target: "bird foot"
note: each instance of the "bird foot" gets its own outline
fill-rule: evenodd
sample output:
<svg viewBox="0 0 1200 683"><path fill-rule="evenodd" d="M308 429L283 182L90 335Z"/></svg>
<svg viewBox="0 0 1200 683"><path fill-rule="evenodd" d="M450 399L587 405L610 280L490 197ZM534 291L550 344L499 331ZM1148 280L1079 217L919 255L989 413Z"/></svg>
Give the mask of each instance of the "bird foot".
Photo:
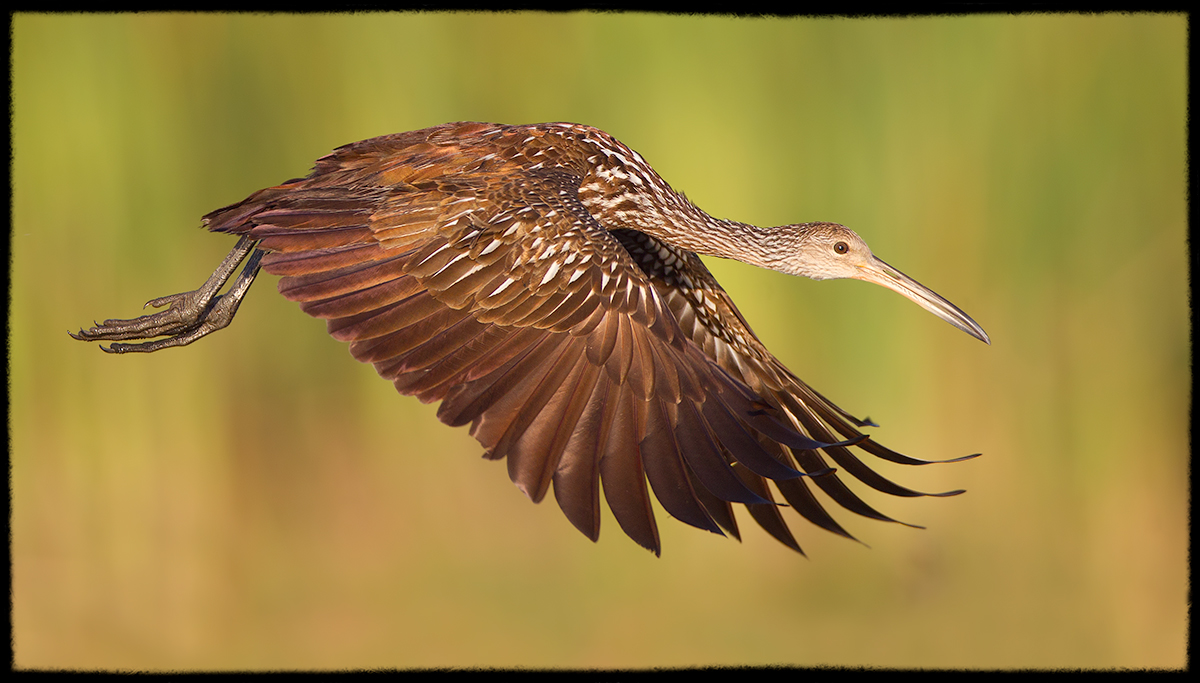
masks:
<svg viewBox="0 0 1200 683"><path fill-rule="evenodd" d="M258 272L263 251L254 250L243 269L226 294L217 294L230 275L253 248L255 243L248 238L243 238L204 285L196 290L151 299L143 307L161 308L167 306L166 310L132 319L109 319L86 330L68 334L75 339L83 341L117 341L121 340L162 338L140 343L118 343L100 347L104 352L118 354L136 352L148 353L171 347L184 346L229 325Z"/></svg>
<svg viewBox="0 0 1200 683"><path fill-rule="evenodd" d="M167 310L131 319L109 319L77 334L70 333L73 338L84 341L117 340L163 338L148 342L129 344L116 343L99 347L105 352L118 354L130 352L151 352L170 347L185 345L228 325L233 318L228 305L221 306L230 299L220 295L204 297L200 289L153 299L144 306L158 308L169 306Z"/></svg>

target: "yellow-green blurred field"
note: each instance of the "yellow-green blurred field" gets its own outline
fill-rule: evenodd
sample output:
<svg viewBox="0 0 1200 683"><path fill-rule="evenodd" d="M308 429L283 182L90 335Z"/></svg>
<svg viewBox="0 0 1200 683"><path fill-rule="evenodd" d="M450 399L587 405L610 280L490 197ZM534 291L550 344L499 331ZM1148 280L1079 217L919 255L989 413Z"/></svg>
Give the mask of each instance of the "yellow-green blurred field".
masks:
<svg viewBox="0 0 1200 683"><path fill-rule="evenodd" d="M1179 667L1186 664L1189 358L1185 186L1186 18L1181 15L982 16L899 19L759 19L578 13L574 14L141 15L17 15L13 21L13 190L10 388L14 661L19 668L200 669L438 667L636 667L750 665L929 667ZM991 333L989 348L884 289L853 282L817 283L722 261L709 261L765 343L805 380L850 412L873 417L880 442L916 457L947 458L982 451L983 457L955 465L879 468L914 489L968 489L960 498L901 500L866 490L867 502L926 531L838 515L869 548L816 529L787 512L808 560L779 545L742 513L742 544L658 516L665 549L661 560L634 545L607 516L598 545L585 540L549 501L533 506L465 432L440 425L432 407L399 395L261 277L232 327L185 349L113 358L66 335L98 318L136 316L144 300L197 287L234 242L198 229L200 215L305 172L316 158L342 143L456 120L584 122L605 129L643 154L667 180L712 214L766 225L826 219L855 227L880 256L957 303Z"/></svg>

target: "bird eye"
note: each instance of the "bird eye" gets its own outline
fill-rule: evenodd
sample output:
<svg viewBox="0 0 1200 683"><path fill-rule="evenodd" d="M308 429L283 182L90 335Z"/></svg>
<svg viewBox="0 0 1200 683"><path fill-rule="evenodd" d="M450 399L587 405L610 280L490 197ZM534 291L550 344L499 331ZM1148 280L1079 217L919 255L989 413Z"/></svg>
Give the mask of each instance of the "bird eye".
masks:
<svg viewBox="0 0 1200 683"><path fill-rule="evenodd" d="M849 247L845 242L839 241L834 245L834 249L836 253L841 254L845 254L849 251Z"/></svg>

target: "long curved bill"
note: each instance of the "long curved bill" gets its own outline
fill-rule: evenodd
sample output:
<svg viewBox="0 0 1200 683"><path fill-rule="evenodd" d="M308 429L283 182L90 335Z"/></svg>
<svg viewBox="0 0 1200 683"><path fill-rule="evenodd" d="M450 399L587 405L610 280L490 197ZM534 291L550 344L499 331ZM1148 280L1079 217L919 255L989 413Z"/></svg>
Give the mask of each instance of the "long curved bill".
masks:
<svg viewBox="0 0 1200 683"><path fill-rule="evenodd" d="M940 318L978 339L990 345L990 338L980 325L952 303L873 255L872 262L858 266L859 272L854 278L884 286L908 298Z"/></svg>

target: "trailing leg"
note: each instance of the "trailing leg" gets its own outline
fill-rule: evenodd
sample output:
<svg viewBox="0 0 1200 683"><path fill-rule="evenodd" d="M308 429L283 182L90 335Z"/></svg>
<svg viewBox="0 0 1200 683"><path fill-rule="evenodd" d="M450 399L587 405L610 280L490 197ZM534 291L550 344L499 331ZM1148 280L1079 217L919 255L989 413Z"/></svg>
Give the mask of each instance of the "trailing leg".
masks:
<svg viewBox="0 0 1200 683"><path fill-rule="evenodd" d="M263 250L256 249L257 241L244 235L205 283L196 290L153 299L145 305L155 307L170 306L166 310L132 319L111 319L70 336L86 341L164 338L142 343L130 344L116 343L100 349L110 353L152 352L165 348L187 345L200 338L225 327L231 322L241 302L259 271ZM243 261L245 265L225 295L218 293Z"/></svg>

